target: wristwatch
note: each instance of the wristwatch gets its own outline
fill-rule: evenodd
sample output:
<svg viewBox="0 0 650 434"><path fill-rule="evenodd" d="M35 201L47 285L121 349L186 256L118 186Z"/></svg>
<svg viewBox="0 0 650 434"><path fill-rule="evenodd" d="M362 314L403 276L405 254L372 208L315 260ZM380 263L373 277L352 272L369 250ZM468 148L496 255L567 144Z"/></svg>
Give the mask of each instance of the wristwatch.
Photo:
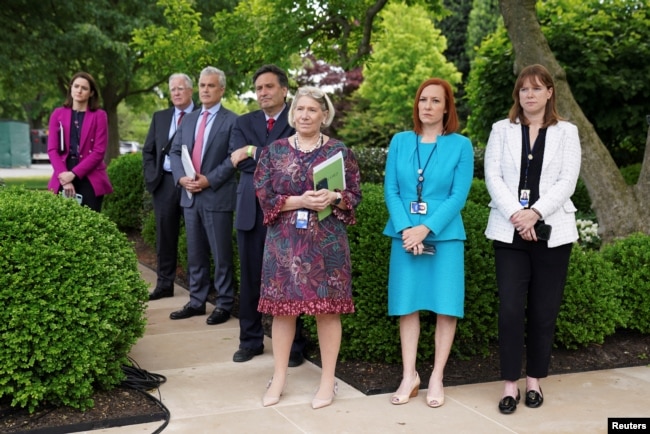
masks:
<svg viewBox="0 0 650 434"><path fill-rule="evenodd" d="M340 192L336 192L336 198L334 202L332 204L336 206L339 205L342 199L342 196Z"/></svg>

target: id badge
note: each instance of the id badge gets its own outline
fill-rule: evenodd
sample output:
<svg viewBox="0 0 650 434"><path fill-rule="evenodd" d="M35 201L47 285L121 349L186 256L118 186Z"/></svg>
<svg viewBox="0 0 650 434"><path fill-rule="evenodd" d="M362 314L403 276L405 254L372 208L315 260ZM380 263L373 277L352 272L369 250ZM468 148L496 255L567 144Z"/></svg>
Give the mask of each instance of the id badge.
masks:
<svg viewBox="0 0 650 434"><path fill-rule="evenodd" d="M299 229L306 229L308 226L309 215L309 211L305 210L299 210L297 211L296 220L296 228Z"/></svg>
<svg viewBox="0 0 650 434"><path fill-rule="evenodd" d="M410 201L410 213L413 214L417 214L426 215L427 213L427 203L425 202L412 201L411 203Z"/></svg>
<svg viewBox="0 0 650 434"><path fill-rule="evenodd" d="M520 197L519 201L522 207L527 208L528 208L529 204L529 202L530 190L524 189L523 188L520 192Z"/></svg>

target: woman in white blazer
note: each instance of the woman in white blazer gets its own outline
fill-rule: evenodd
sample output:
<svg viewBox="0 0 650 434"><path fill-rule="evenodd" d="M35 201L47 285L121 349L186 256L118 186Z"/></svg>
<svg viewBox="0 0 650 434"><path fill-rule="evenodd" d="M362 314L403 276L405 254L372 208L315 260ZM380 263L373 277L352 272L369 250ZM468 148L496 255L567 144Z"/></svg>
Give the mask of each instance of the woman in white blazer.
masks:
<svg viewBox="0 0 650 434"><path fill-rule="evenodd" d="M570 198L574 192L580 169L581 154L578 130L574 125L561 120L557 112L553 80L549 72L541 65L531 65L521 71L513 91L514 102L508 118L494 123L485 153L485 181L491 197L488 225L485 233L488 238L494 240L496 272L500 303L499 312L499 343L501 376L505 382L499 408L502 413L509 414L515 411L520 398L517 382L521 375L523 351L526 347L526 384L525 405L535 409L543 404L543 395L538 379L547 377L556 320L562 299L572 245L578 238L575 217L576 209Z"/></svg>

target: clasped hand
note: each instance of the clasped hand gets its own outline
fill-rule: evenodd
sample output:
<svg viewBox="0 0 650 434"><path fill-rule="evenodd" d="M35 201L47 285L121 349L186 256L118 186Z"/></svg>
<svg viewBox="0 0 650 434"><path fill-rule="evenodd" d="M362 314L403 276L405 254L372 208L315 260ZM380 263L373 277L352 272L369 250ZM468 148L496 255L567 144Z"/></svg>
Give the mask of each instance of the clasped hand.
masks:
<svg viewBox="0 0 650 434"><path fill-rule="evenodd" d="M197 174L195 179L186 176L179 179L179 183L189 192L194 194L200 192L206 188L209 187L209 183L205 175Z"/></svg>
<svg viewBox="0 0 650 434"><path fill-rule="evenodd" d="M512 223L522 239L529 241L537 241L537 238L534 226L538 221L539 217L536 212L530 209L525 209L516 212L511 216L510 221Z"/></svg>
<svg viewBox="0 0 650 434"><path fill-rule="evenodd" d="M416 255L422 254L424 247L423 241L426 237L430 231L425 225L419 225L414 227L405 229L402 231L402 235L403 247L406 251L409 251Z"/></svg>
<svg viewBox="0 0 650 434"><path fill-rule="evenodd" d="M321 189L316 191L312 190L309 190L303 193L301 197L305 208L310 209L316 211L321 211L325 209L332 201L331 194L336 194L326 189Z"/></svg>

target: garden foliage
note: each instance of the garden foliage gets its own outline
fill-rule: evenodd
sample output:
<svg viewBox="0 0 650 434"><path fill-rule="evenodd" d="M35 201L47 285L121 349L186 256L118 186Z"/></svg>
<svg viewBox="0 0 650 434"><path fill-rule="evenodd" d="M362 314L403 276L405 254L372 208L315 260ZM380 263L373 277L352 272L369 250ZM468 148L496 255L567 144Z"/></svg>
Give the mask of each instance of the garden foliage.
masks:
<svg viewBox="0 0 650 434"><path fill-rule="evenodd" d="M114 189L113 193L105 196L103 201L102 212L116 224L118 228L125 231L141 229L143 217L143 198L144 184L142 154L137 153L123 155L111 161L107 169L108 175Z"/></svg>
<svg viewBox="0 0 650 434"><path fill-rule="evenodd" d="M12 406L33 409L42 404L64 405L85 409L93 406L91 397L96 389L109 389L119 384L123 378L122 366L128 363L127 356L133 344L144 334L145 320L144 315L148 284L141 279L134 250L126 238L106 216L79 205L74 201L48 192L11 188L0 188L0 303L4 307L0 312L0 398L10 400Z"/></svg>

